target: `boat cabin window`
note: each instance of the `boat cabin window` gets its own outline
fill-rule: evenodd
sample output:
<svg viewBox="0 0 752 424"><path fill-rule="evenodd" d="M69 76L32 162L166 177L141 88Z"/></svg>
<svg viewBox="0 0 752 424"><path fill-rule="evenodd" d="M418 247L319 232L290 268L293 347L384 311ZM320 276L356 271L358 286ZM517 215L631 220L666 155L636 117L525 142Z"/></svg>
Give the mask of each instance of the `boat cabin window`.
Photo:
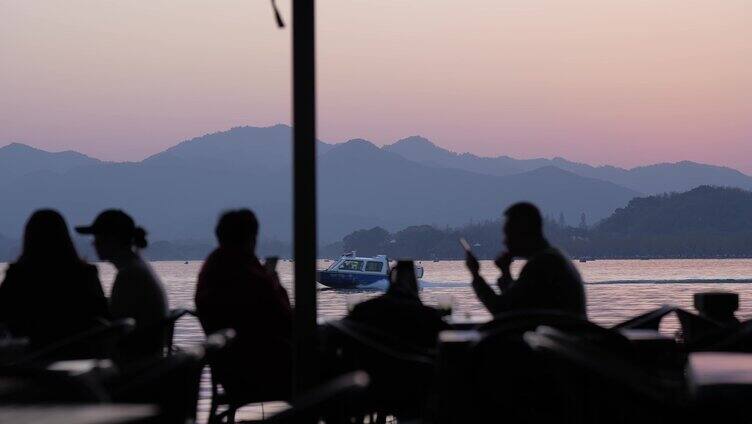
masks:
<svg viewBox="0 0 752 424"><path fill-rule="evenodd" d="M379 261L367 261L366 264L365 271L368 272L382 272L383 267L383 263Z"/></svg>
<svg viewBox="0 0 752 424"><path fill-rule="evenodd" d="M363 267L363 261L359 260L345 260L340 264L339 268L340 270L355 271L362 271Z"/></svg>

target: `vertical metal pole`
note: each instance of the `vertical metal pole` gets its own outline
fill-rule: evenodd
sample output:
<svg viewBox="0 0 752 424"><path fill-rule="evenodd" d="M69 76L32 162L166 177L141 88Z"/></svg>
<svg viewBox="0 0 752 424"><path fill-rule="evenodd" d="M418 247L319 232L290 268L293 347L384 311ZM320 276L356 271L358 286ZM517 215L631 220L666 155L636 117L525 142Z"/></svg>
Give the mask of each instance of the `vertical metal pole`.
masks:
<svg viewBox="0 0 752 424"><path fill-rule="evenodd" d="M317 318L316 291L315 281L317 240L316 227L316 158L315 153L316 131L315 60L315 27L314 0L293 0L292 38L293 50L293 84L294 182L294 267L295 287L293 376L294 380L294 394L315 385L317 375L315 351Z"/></svg>

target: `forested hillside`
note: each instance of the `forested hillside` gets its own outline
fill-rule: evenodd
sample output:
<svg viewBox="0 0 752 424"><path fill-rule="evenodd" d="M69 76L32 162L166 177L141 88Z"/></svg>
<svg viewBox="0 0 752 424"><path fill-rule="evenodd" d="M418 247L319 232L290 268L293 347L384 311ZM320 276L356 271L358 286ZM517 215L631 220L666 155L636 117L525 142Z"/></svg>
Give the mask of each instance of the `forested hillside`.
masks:
<svg viewBox="0 0 752 424"><path fill-rule="evenodd" d="M752 192L731 188L701 186L687 192L661 195L633 199L623 208L619 208L609 217L590 228L566 226L552 216L545 219L545 231L550 241L575 257L602 258L683 258L752 257ZM380 227L354 232L344 238L341 246L344 251L356 250L360 254L370 255L384 253L394 257L406 257L420 259L460 259L463 254L458 242L458 237L464 237L472 244L477 255L482 258L492 258L502 250L501 220L466 225L460 228L437 228L429 226L413 226L392 234Z"/></svg>

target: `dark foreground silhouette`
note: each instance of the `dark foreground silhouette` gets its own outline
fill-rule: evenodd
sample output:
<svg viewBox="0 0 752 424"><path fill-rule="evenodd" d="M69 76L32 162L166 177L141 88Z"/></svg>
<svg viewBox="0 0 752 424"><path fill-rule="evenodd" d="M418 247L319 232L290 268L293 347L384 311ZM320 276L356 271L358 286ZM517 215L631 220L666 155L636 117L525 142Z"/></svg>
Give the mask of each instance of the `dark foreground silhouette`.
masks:
<svg viewBox="0 0 752 424"><path fill-rule="evenodd" d="M216 229L219 246L206 260L199 275L195 298L198 316L206 334L227 328L235 329L237 336L235 340L219 360L212 362L212 370L217 380L233 398L258 400L285 399L289 398L291 379L291 348L292 312L287 292L281 285L275 271L264 267L256 256L255 251L258 229L258 221L251 210L243 209L225 213L220 219Z"/></svg>
<svg viewBox="0 0 752 424"><path fill-rule="evenodd" d="M547 241L543 234L541 213L535 206L529 203L518 203L505 210L504 242L508 250L500 255L495 262L501 271L501 276L497 281L500 294L496 293L479 273L480 265L474 256L468 252L466 264L473 276L472 286L480 300L493 315L516 310L555 310L586 317L586 302L583 284L578 272L569 259ZM510 269L512 261L516 258L526 259L527 262L516 281L512 276Z"/></svg>
<svg viewBox="0 0 752 424"><path fill-rule="evenodd" d="M521 204L507 210L506 242L509 252L496 261L502 270L501 295L495 293L482 281L473 282L486 304L503 310L483 325L457 321L444 324L438 312L421 304L412 261L400 261L390 275L391 284L386 294L356 306L347 319L327 322L318 329L316 360L320 374L314 389L291 399L291 408L263 422L383 423L389 421L451 423L508 421L518 423L635 423L750 422L748 401L752 388L752 321L740 321L734 314L739 304L738 295L722 292L696 294L695 305L700 315L666 304L607 329L586 319L581 281L567 259L547 244L540 231L540 217L533 205ZM185 310L168 311L159 282L135 250L146 245L145 235L123 211L104 211L91 226L78 229L94 236L98 255L119 268L112 299L112 320L104 320L107 311L94 268L78 259L62 217L54 211L38 211L28 221L23 252L0 287L0 317L14 333L0 333L0 422L83 422L76 417L101 417L96 422L195 423L202 372L209 364L214 382L210 412L210 423L233 422L236 410L249 402L290 399L291 305L269 259L263 267L254 253L259 224L250 210L224 213L216 229L219 246L207 260L199 278L196 301L206 340L193 346L172 346L175 320L192 314ZM678 337L658 332L665 315L676 313L682 331ZM511 258L524 257L529 262L516 282L509 275ZM88 357L69 347L99 343L105 348ZM54 296L66 309L39 309ZM478 263L469 252L468 265L478 280ZM82 358L107 358L115 361L57 361ZM35 345L28 351L19 335L30 337Z"/></svg>
<svg viewBox="0 0 752 424"><path fill-rule="evenodd" d="M399 261L391 273L389 287L386 293L355 305L352 311L348 314L347 319L361 323L398 339L405 343L413 344L420 347L431 349L435 347L438 333L447 328L447 324L442 320L440 311L423 304L418 295L418 285L414 270L414 265L412 261Z"/></svg>
<svg viewBox="0 0 752 424"><path fill-rule="evenodd" d="M136 328L130 339L122 345L122 355L127 359L161 355L164 343L163 324L167 316L168 302L163 286L148 264L139 255L138 250L147 246L145 230L136 226L132 218L123 211L111 209L101 212L91 225L75 227L78 233L94 235L94 246L100 259L111 263L117 268L117 274L114 280L110 300L110 313L113 318L133 318L136 323Z"/></svg>
<svg viewBox="0 0 752 424"><path fill-rule="evenodd" d="M107 303L98 276L96 267L80 259L71 240L66 222L58 212L53 210L38 210L30 217L25 227L23 250L17 261L9 265L3 282L0 286L0 322L5 323L12 335L19 337L28 337L33 348L43 346L94 326L100 319L108 318Z"/></svg>

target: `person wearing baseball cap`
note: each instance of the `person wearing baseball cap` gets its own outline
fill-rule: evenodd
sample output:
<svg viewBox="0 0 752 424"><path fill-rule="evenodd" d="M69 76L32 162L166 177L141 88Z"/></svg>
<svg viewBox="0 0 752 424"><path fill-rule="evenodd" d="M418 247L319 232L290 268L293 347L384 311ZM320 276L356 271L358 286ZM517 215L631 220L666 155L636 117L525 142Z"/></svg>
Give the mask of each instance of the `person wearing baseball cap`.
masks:
<svg viewBox="0 0 752 424"><path fill-rule="evenodd" d="M125 359L136 359L147 356L161 355L163 341L161 324L166 318L168 311L168 301L162 284L149 265L141 257L138 250L147 247L146 232L143 228L137 226L132 218L122 210L109 209L100 213L91 225L75 227L79 234L94 235L94 246L100 259L111 263L117 268L117 274L113 284L110 299L110 313L113 318L133 318L136 322L136 331L125 341L122 352Z"/></svg>

